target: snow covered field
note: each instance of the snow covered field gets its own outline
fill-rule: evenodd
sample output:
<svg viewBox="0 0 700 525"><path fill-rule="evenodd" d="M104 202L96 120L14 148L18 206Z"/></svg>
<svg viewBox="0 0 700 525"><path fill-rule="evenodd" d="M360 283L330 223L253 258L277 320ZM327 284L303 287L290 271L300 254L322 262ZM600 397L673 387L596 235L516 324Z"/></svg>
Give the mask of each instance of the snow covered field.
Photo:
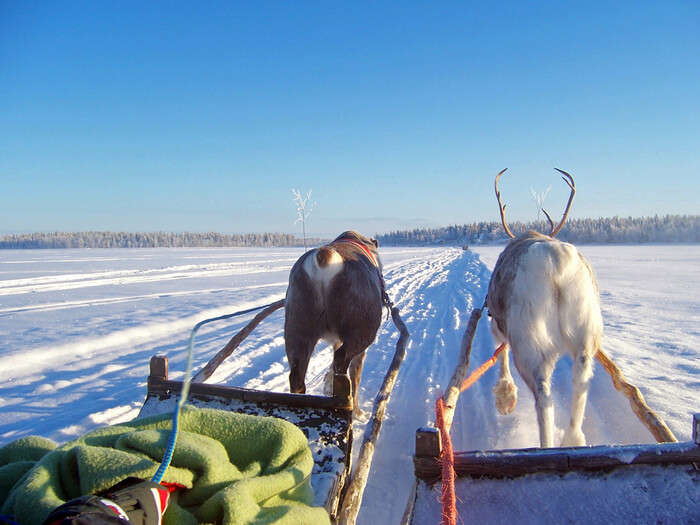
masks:
<svg viewBox="0 0 700 525"><path fill-rule="evenodd" d="M302 252L298 249L125 249L117 250L0 250L0 446L23 435L38 434L63 442L102 425L129 420L137 414L145 394L149 358L157 353L169 355L171 378L182 376L188 331L199 320L274 301L284 296L289 269ZM460 340L472 307L482 305L492 267L502 247L476 247L473 252L450 248L380 248L389 295L399 307L412 338L390 402L358 523L396 523L402 515L413 478L411 458L415 429L434 421L434 402L450 378L456 359ZM700 310L695 296L700 290L700 245L583 246L581 250L598 273L605 328L604 347L681 440L690 440L692 412L699 411L700 361ZM491 391L497 373L493 370L460 398L452 433L456 449L529 447L539 444L533 398L516 375L521 398L513 415L497 416ZM287 370L282 333L282 311L267 319L209 381L286 392ZM601 367L596 366L583 428L590 444L653 442L652 436L638 421ZM393 354L397 335L390 320L383 325L365 363L360 397L364 410L369 410ZM206 325L196 338L195 370L208 361L249 318ZM571 363L563 358L554 374L555 415L560 437L567 422L571 390ZM330 350L320 344L306 377L310 392L320 393L322 376L331 361ZM472 368L488 358L493 350L487 324L483 319L474 340ZM361 440L363 427L359 424L354 436Z"/></svg>

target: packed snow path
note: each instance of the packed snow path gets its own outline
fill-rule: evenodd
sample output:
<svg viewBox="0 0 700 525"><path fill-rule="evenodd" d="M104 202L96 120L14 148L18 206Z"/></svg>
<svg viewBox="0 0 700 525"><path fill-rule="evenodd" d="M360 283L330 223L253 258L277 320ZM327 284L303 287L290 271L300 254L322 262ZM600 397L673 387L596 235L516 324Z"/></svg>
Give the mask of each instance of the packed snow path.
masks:
<svg viewBox="0 0 700 525"><path fill-rule="evenodd" d="M385 272L389 294L400 308L411 336L411 342L387 411L388 415L378 442L371 475L366 488L358 523L399 523L403 508L397 503L406 501L413 482L412 456L416 429L435 420L435 401L449 382L457 362L461 339L472 310L483 305L491 272L473 252L453 249L438 252L431 259L409 262ZM460 397L451 433L455 450L510 448L539 446L539 438L534 407L534 399L520 378L516 377L520 400L513 414L501 417L496 411L492 391L496 375L494 368ZM594 380L591 389L593 401L587 410L584 431L591 443L650 442L651 438L620 396L614 392L609 378L603 371ZM366 408L370 409L373 393L377 391L392 355L395 330L386 324L380 333L373 352L368 354L362 385ZM561 439L568 423L571 392L571 363L563 359L553 378L557 440ZM494 349L485 314L477 328L472 350L470 370L489 358ZM603 406L594 399L605 399Z"/></svg>
<svg viewBox="0 0 700 525"><path fill-rule="evenodd" d="M22 435L39 434L63 442L99 426L133 419L143 400L150 356L157 354L169 355L171 377L179 378L184 368L184 350L191 326L203 319L274 301L284 296L290 267L300 254L299 250L161 249L153 250L0 251L0 445ZM481 307L494 261L501 247L468 251L456 249L380 249L389 295L398 307L411 334L407 354L389 403L358 523L398 523L413 481L411 457L416 429L434 422L434 404L453 372L463 331L473 307ZM698 290L700 248L674 247L583 247L597 272L612 278L601 282L606 348L632 381L640 386L651 405L663 415L681 440L690 438L690 415L696 407L697 378L698 314L693 290ZM513 415L497 416L491 391L497 371L492 370L460 398L452 431L455 449L528 447L539 444L533 398L515 372L520 399ZM262 323L228 361L222 364L209 382L280 391L289 389L282 331L283 312L277 312ZM597 365L583 427L590 444L649 442L653 440L612 386L608 375ZM360 390L361 407L368 412L392 357L398 335L390 320L386 320L367 356ZM203 366L249 319L207 325L196 338L195 368ZM556 369L553 382L558 440L568 422L571 391L570 361L564 357ZM306 375L309 391L321 393L323 376L331 363L331 350L320 343ZM487 359L493 351L486 315L477 329L471 360L471 369ZM356 454L363 436L364 421L355 424Z"/></svg>

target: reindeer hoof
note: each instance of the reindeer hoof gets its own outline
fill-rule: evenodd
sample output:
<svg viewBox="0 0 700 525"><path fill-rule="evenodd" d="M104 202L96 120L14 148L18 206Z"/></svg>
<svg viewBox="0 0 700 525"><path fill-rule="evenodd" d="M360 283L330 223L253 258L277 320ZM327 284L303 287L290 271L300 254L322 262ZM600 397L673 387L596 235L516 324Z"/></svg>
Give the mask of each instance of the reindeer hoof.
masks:
<svg viewBox="0 0 700 525"><path fill-rule="evenodd" d="M353 410L353 415L355 419L356 420L361 423L365 423L369 420L370 414L370 413L362 409L358 406L354 406L356 407Z"/></svg>
<svg viewBox="0 0 700 525"><path fill-rule="evenodd" d="M586 442L585 437L581 429L577 429L569 428L565 433L561 445L562 447L585 446Z"/></svg>
<svg viewBox="0 0 700 525"><path fill-rule="evenodd" d="M496 407L500 414L506 415L511 413L515 408L517 401L517 388L512 380L500 379L493 389Z"/></svg>

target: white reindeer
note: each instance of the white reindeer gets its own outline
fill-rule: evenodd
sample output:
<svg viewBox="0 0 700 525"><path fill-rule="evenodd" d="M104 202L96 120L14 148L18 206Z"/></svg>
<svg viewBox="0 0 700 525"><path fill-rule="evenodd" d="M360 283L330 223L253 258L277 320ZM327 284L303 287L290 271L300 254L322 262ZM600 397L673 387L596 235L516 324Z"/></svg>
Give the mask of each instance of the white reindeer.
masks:
<svg viewBox="0 0 700 525"><path fill-rule="evenodd" d="M562 354L569 353L573 359L573 393L570 424L564 435L562 446L585 446L585 437L581 429L589 385L593 372L593 359L600 346L602 335L602 321L597 283L592 268L574 246L554 238L566 221L575 192L575 180L567 173L557 168L572 191L560 223L555 227L549 215L545 213L552 229L547 236L531 230L517 237L512 234L505 220L505 206L501 202L498 182L505 169L496 176L495 187L503 227L512 240L500 255L494 269L489 285L487 301L493 337L498 344L505 343L505 348L501 355L500 377L494 389L497 409L504 415L513 411L517 400L517 390L508 366L508 344L512 348L514 361L519 373L534 395L538 421L541 447L553 447L554 418L551 391L551 376L557 361Z"/></svg>

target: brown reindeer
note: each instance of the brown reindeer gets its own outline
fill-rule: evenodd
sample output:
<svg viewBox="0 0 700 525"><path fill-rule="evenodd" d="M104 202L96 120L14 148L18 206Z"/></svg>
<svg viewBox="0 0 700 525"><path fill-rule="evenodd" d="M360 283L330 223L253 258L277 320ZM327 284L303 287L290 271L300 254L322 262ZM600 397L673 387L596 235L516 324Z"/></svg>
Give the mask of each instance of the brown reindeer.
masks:
<svg viewBox="0 0 700 525"><path fill-rule="evenodd" d="M505 206L501 202L498 182L504 170L495 177L495 190L503 226L511 241L498 258L489 285L487 300L492 332L497 344L505 343L512 348L514 361L519 373L534 395L537 414L541 447L553 447L554 418L551 391L551 376L557 361L562 354L569 353L573 359L573 394L570 424L564 435L562 446L585 446L585 437L581 429L593 366L592 361L601 344L603 322L600 311L598 287L592 268L574 246L554 238L566 221L575 193L575 184L572 176L558 169L571 192L563 217L556 227L545 211L552 230L546 235L531 230L517 237L510 231L505 218ZM517 391L508 366L508 346L502 351L500 379L494 388L497 409L505 415L513 410L517 400Z"/></svg>
<svg viewBox="0 0 700 525"><path fill-rule="evenodd" d="M304 393L307 367L312 353L318 341L323 338L334 347L333 372L345 375L349 370L356 413L360 413L357 401L357 395L366 349L374 340L381 322L384 291L382 268L377 252L378 242L353 231L345 231L330 244L306 252L291 269L286 298L284 335L287 355L290 368L290 392L295 393Z"/></svg>

